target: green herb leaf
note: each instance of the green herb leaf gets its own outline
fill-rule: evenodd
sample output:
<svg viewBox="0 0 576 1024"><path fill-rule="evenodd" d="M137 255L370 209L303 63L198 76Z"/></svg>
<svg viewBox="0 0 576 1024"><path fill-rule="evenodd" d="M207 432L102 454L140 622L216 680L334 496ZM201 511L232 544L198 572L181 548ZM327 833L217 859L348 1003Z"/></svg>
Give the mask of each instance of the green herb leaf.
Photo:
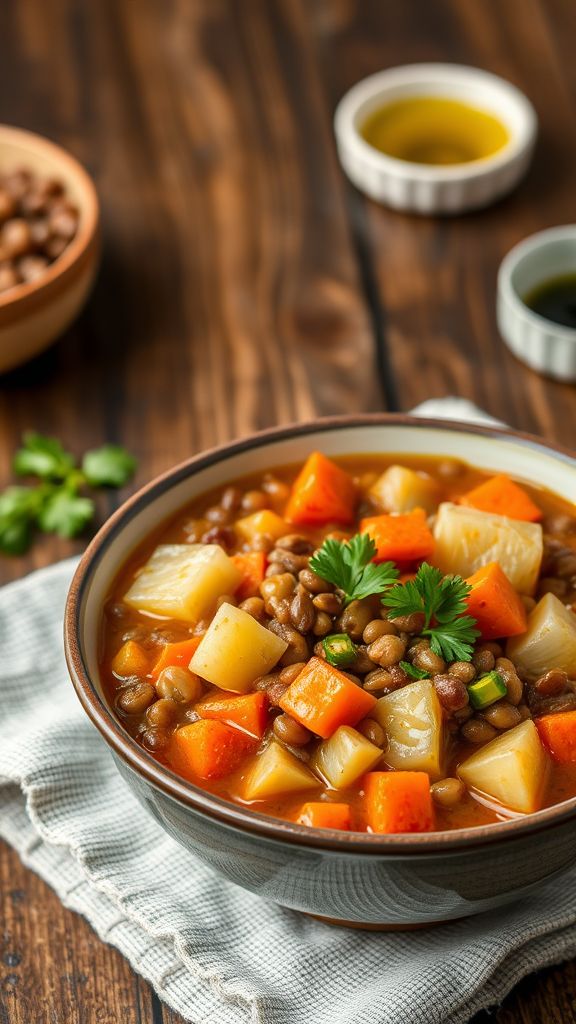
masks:
<svg viewBox="0 0 576 1024"><path fill-rule="evenodd" d="M49 496L38 514L38 525L43 532L53 532L64 538L71 538L79 534L92 520L94 513L94 502L90 499L70 492L67 487L62 487Z"/></svg>
<svg viewBox="0 0 576 1024"><path fill-rule="evenodd" d="M13 461L13 471L19 475L35 475L47 480L64 480L74 467L74 458L65 451L57 439L46 437L33 432L28 432L24 434L22 449L16 452Z"/></svg>
<svg viewBox="0 0 576 1024"><path fill-rule="evenodd" d="M420 669L405 661L400 661L400 666L410 678L417 680L428 678L430 678L430 674L428 671Z"/></svg>
<svg viewBox="0 0 576 1024"><path fill-rule="evenodd" d="M415 578L403 584L398 584L387 591L384 602L392 617L403 616L418 612L425 613L425 623L420 635L429 637L432 651L447 660L471 660L474 640L480 635L476 627L476 621L472 616L465 614L467 606L465 599L471 588L460 576L443 576L439 569L424 562L419 568Z"/></svg>
<svg viewBox="0 0 576 1024"><path fill-rule="evenodd" d="M87 452L82 460L82 469L88 483L95 487L103 486L114 487L122 487L132 477L137 465L136 459L123 447L115 445L106 445L98 449Z"/></svg>
<svg viewBox="0 0 576 1024"><path fill-rule="evenodd" d="M0 495L0 551L12 555L24 554L30 545L32 533L32 528L37 506L37 489L24 487L10 487Z"/></svg>
<svg viewBox="0 0 576 1024"><path fill-rule="evenodd" d="M332 583L345 593L345 606L352 601L373 595L381 594L397 580L399 572L392 562L376 564L371 561L377 551L374 542L368 534L357 534L348 541L340 541L330 538L325 540L321 548L310 560L310 568L322 578Z"/></svg>

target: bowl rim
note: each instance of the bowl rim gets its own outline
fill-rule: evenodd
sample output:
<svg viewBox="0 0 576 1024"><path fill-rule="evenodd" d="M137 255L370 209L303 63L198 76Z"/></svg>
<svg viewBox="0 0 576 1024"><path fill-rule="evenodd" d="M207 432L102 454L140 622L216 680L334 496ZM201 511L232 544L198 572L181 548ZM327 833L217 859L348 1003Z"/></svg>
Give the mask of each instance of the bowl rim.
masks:
<svg viewBox="0 0 576 1024"><path fill-rule="evenodd" d="M358 81L341 97L334 114L334 130L340 145L353 151L356 158L372 168L394 177L408 180L440 183L473 180L492 175L494 171L513 162L533 146L538 132L538 119L534 106L526 95L510 81L480 67L448 62L424 62L389 67L376 72ZM429 165L399 159L379 150L364 139L356 122L358 110L370 99L385 98L389 90L397 85L424 85L435 80L439 86L454 86L466 80L473 85L487 83L500 90L516 107L523 124L510 130L510 139L493 154L473 161L451 165ZM484 109L479 101L478 107Z"/></svg>
<svg viewBox="0 0 576 1024"><path fill-rule="evenodd" d="M558 340L566 342L573 346L576 341L576 328L557 323L537 313L527 305L515 286L512 279L515 271L523 260L532 253L545 251L547 247L558 241L572 241L576 244L576 223L552 226L531 234L521 240L505 255L498 270L497 283L498 298L512 308L516 318L531 326L535 327ZM549 280L544 272L540 284Z"/></svg>
<svg viewBox="0 0 576 1024"><path fill-rule="evenodd" d="M98 196L94 182L86 170L76 157L63 147L44 136L29 130L0 122L0 140L29 147L38 151L44 150L59 164L67 168L68 177L76 179L85 198L85 206L81 212L78 231L61 255L34 281L16 285L0 295L0 311L30 297L42 293L62 277L72 267L88 248L97 232L100 213Z"/></svg>
<svg viewBox="0 0 576 1024"><path fill-rule="evenodd" d="M515 440L520 444L550 454L572 466L576 464L576 456L570 450L527 433L501 427L397 413L368 413L360 415L328 417L264 430L196 454L156 477L124 502L103 525L87 547L76 570L69 589L64 616L64 650L70 677L83 708L115 754L150 785L175 801L226 826L273 841L346 855L396 856L442 854L535 834L576 816L576 797L528 815L486 825L451 831L387 835L319 829L282 820L222 799L183 779L157 761L126 732L112 710L100 697L90 678L82 652L81 609L94 571L106 553L108 545L142 507L197 471L225 460L234 455L275 442L312 433L332 432L356 427L392 425L470 433L494 439Z"/></svg>

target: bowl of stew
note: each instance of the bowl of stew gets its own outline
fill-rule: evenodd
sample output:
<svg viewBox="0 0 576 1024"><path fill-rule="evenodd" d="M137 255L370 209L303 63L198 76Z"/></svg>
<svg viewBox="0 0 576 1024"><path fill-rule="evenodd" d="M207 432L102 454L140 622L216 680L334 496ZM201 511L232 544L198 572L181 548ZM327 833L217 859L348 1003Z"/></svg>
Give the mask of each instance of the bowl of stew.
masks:
<svg viewBox="0 0 576 1024"><path fill-rule="evenodd" d="M82 705L112 750L118 769L142 803L169 834L226 878L277 903L334 922L365 927L415 927L475 914L515 901L576 861L576 461L571 454L536 438L496 428L385 414L331 419L268 431L196 456L146 486L113 515L88 547L72 583L66 611L65 642L69 671Z"/></svg>

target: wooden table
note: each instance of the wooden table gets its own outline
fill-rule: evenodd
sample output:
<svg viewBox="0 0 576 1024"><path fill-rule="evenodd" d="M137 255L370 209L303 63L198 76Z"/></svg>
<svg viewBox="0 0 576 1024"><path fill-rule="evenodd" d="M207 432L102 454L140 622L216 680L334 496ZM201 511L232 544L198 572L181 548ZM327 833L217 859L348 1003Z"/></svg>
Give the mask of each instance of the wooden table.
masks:
<svg viewBox="0 0 576 1024"><path fill-rule="evenodd" d="M497 334L494 311L496 267L517 240L542 227L576 220L576 7L571 0L204 0L14 0L0 4L0 119L45 133L72 149L94 173L102 200L104 248L100 279L83 317L52 351L0 381L0 484L9 482L11 455L26 427L55 434L78 452L106 440L124 443L139 456L138 485L192 452L270 424L337 412L408 409L425 398L459 393L517 427L573 445L573 388L542 379L511 358ZM444 59L483 66L512 80L531 97L541 118L541 139L530 176L514 195L483 213L439 221L399 215L364 200L342 177L335 155L330 116L339 97L356 80L389 64ZM0 1024L180 1024L113 949L100 943L84 920L64 910L51 892L5 847L0 852ZM498 1024L576 1021L576 967L571 964L523 981L494 1017ZM27 558L0 561L1 578L7 581L83 546L44 539ZM112 510L116 497L101 502L100 517Z"/></svg>

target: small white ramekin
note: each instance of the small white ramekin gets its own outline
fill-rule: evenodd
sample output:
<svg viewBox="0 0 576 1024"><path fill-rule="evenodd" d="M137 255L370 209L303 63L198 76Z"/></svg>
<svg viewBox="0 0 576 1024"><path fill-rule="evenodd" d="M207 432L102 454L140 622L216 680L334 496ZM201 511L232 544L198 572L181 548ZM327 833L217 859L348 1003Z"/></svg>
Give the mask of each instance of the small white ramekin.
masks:
<svg viewBox="0 0 576 1024"><path fill-rule="evenodd" d="M377 73L359 82L346 93L336 109L334 124L339 156L343 169L354 184L372 198L397 209L425 214L454 214L470 209L486 206L512 189L526 172L532 155L537 132L537 118L533 106L517 88L499 77L480 69L453 64L434 63L401 66ZM382 106L412 96L439 96L463 101L493 114L509 129L509 142L492 156L468 163L437 166L413 163L388 156L369 144L361 135L361 127L372 112Z"/></svg>
<svg viewBox="0 0 576 1024"><path fill-rule="evenodd" d="M565 225L538 232L515 246L503 260L498 272L497 317L499 330L506 344L517 357L535 370L557 379L576 381L576 329L557 324L531 310L524 302L524 297L538 285L565 274L576 274L576 225Z"/></svg>

